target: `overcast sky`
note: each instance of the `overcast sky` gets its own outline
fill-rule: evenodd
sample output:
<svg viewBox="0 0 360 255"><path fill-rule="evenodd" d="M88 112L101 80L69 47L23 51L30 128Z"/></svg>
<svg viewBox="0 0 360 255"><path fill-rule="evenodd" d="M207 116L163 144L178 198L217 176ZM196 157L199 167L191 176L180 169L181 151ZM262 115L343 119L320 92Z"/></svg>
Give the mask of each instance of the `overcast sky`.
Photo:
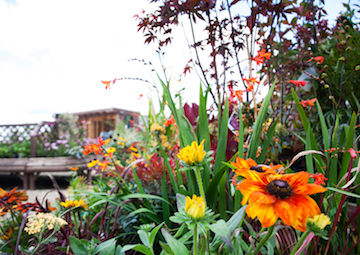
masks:
<svg viewBox="0 0 360 255"><path fill-rule="evenodd" d="M52 122L54 113L87 111L114 107L146 113L148 109L148 96L151 92L151 86L147 83L132 81L117 81L109 90L105 90L101 80L111 80L115 78L128 77L151 79L149 68L137 62L128 60L134 58L143 59L158 65L158 57L155 51L154 45L146 46L142 34L137 32L136 20L132 17L143 9L149 10L148 0L119 1L121 0L0 0L0 84L1 88L0 107L0 124L35 123L43 120ZM177 82L178 76L189 57L186 47L180 47L180 42L169 48L165 58L168 70L173 79L174 86L179 88L186 85L187 81ZM191 77L197 83L190 86L197 88L195 92L187 89L186 99L190 102L196 102L199 79ZM332 3L328 13L335 17L339 10L344 10L338 0L326 0ZM139 99L140 94L145 95Z"/></svg>

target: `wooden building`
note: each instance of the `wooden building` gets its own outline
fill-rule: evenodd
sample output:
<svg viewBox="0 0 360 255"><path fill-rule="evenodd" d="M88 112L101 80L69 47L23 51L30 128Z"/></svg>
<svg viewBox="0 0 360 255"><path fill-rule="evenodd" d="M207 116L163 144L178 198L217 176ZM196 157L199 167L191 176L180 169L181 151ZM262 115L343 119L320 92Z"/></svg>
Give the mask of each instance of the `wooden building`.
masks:
<svg viewBox="0 0 360 255"><path fill-rule="evenodd" d="M88 137L93 138L97 138L101 132L107 132L113 130L115 130L120 121L124 121L127 127L131 127L139 124L139 117L137 112L131 111L115 108L110 108L106 109L97 110L74 113L71 114L78 116L78 121L84 123L85 127L87 131Z"/></svg>

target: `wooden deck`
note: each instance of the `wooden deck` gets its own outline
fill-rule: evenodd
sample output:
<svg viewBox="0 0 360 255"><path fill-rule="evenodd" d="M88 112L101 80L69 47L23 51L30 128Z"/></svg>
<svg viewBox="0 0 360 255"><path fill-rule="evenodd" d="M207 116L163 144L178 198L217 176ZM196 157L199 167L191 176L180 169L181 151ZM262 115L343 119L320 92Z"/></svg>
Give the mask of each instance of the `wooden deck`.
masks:
<svg viewBox="0 0 360 255"><path fill-rule="evenodd" d="M0 172L3 173L7 172L12 173L16 173L22 180L24 189L28 189L32 190L36 188L35 183L36 178L42 173L45 172L49 173L54 172L71 172L70 167L78 167L78 171L82 173L86 172L87 178L90 183L91 181L91 169L88 170L87 163L94 158L83 158L79 159L67 157L36 157L32 158L0 158Z"/></svg>

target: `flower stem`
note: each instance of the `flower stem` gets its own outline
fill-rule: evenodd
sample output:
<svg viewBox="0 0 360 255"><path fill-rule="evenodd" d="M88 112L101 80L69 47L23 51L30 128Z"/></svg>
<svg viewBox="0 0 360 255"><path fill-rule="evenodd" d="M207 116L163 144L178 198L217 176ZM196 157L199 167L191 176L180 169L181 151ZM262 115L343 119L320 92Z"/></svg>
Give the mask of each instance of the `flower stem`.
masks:
<svg viewBox="0 0 360 255"><path fill-rule="evenodd" d="M258 245L257 245L255 250L253 254L256 255L257 255L261 248L271 236L274 230L274 225L270 227L269 226L268 231L265 237L261 239L261 240Z"/></svg>
<svg viewBox="0 0 360 255"><path fill-rule="evenodd" d="M306 238L310 232L309 230L306 230L302 235L299 240L296 244L290 255L294 255L295 253L304 242Z"/></svg>
<svg viewBox="0 0 360 255"><path fill-rule="evenodd" d="M200 169L199 167L195 167L194 169L198 185L199 186L200 196L203 197L203 198L206 204L206 202L205 194L204 190L201 177Z"/></svg>
<svg viewBox="0 0 360 255"><path fill-rule="evenodd" d="M194 255L197 255L198 253L198 249L197 238L198 240L197 235L197 225L195 222L194 233L194 238L193 236L194 240Z"/></svg>

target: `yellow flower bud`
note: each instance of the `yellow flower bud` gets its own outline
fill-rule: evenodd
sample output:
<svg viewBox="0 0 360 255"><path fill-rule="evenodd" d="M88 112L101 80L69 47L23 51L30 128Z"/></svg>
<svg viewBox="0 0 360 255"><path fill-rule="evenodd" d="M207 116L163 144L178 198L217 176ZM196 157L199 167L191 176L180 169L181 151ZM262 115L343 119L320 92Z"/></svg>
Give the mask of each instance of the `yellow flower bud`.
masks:
<svg viewBox="0 0 360 255"><path fill-rule="evenodd" d="M309 225L311 230L318 231L322 230L323 229L328 225L331 223L330 218L326 215L324 214L320 214L313 217L314 218L309 218L308 221L308 225Z"/></svg>
<svg viewBox="0 0 360 255"><path fill-rule="evenodd" d="M194 194L192 198L192 200L188 195L186 198L185 209L185 211L192 219L197 220L202 219L205 215L205 211L206 207L205 202L203 199L203 197L198 197Z"/></svg>

